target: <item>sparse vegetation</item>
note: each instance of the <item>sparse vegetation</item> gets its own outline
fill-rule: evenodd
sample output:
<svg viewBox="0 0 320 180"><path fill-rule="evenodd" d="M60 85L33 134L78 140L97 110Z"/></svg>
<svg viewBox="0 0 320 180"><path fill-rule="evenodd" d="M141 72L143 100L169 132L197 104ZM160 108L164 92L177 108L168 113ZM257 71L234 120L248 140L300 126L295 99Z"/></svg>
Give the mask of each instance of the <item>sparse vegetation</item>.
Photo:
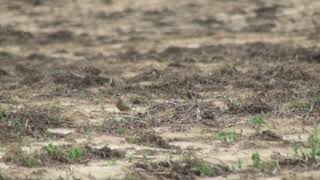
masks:
<svg viewBox="0 0 320 180"><path fill-rule="evenodd" d="M106 165L109 166L113 166L117 165L117 160L116 159L112 159L108 161L107 161Z"/></svg>
<svg viewBox="0 0 320 180"><path fill-rule="evenodd" d="M260 131L262 126L265 124L265 120L263 115L261 114L257 114L255 115L250 118L250 122L253 127L258 131Z"/></svg>
<svg viewBox="0 0 320 180"><path fill-rule="evenodd" d="M299 144L296 143L292 145L292 148L294 153L294 157L298 159L299 159L303 158L304 154L302 146Z"/></svg>
<svg viewBox="0 0 320 180"><path fill-rule="evenodd" d="M237 163L237 167L240 171L243 167L243 163L244 163L242 159L238 159Z"/></svg>
<svg viewBox="0 0 320 180"><path fill-rule="evenodd" d="M302 146L299 144L293 144L292 148L294 156L294 158L303 160L307 160L313 162L317 162L320 158L320 136L319 129L320 128L316 127L309 133L306 143L308 147L307 149Z"/></svg>
<svg viewBox="0 0 320 180"><path fill-rule="evenodd" d="M49 156L54 157L58 157L62 154L62 150L57 146L52 144L48 144L48 145L44 147L44 148Z"/></svg>
<svg viewBox="0 0 320 180"><path fill-rule="evenodd" d="M259 153L258 152L254 152L253 154L252 152L251 158L253 167L258 168L262 168L264 163L263 164L263 160L261 158Z"/></svg>
<svg viewBox="0 0 320 180"><path fill-rule="evenodd" d="M127 159L129 163L132 163L135 159L136 161L136 157L134 155L130 154L128 156L127 154Z"/></svg>
<svg viewBox="0 0 320 180"><path fill-rule="evenodd" d="M2 123L0 123L0 128L6 128L8 131L0 131L0 135L4 138L17 138L23 136L31 136L35 137L46 136L46 131L48 128L52 128L61 126L66 123L67 123L66 119L61 118L59 113L59 109L54 107L47 108L33 107L29 107L27 108L23 108L16 111L12 112L11 111L6 113L5 118L2 119Z"/></svg>
<svg viewBox="0 0 320 180"><path fill-rule="evenodd" d="M116 134L123 135L127 132L126 131L125 128L120 128L122 127L116 129Z"/></svg>
<svg viewBox="0 0 320 180"><path fill-rule="evenodd" d="M220 1L207 0L195 1L164 1L68 0L4 0L1 6L0 47L0 179L42 179L48 178L71 179L115 179L122 178L138 180L142 179L185 180L221 178L260 179L270 178L303 179L303 175L314 179L320 166L320 129L310 130L319 124L320 108L320 33L319 2L315 0L303 0L294 2L270 0L266 3L262 0Z"/></svg>
<svg viewBox="0 0 320 180"><path fill-rule="evenodd" d="M27 167L34 168L32 167L37 167L41 165L41 162L37 159L30 156L31 157L28 157L24 158L22 164Z"/></svg>
<svg viewBox="0 0 320 180"><path fill-rule="evenodd" d="M234 98L229 98L227 99L229 108L231 109L229 110L243 110L244 108L244 102L242 101L244 101L241 97L238 97Z"/></svg>
<svg viewBox="0 0 320 180"><path fill-rule="evenodd" d="M5 147L4 145L0 144L0 154L3 154L4 153L6 148Z"/></svg>
<svg viewBox="0 0 320 180"><path fill-rule="evenodd" d="M270 160L263 160L258 152L253 152L251 156L252 166L255 168L259 169L263 171L272 173L273 174L277 172L280 168L279 162L278 160L271 157Z"/></svg>
<svg viewBox="0 0 320 180"><path fill-rule="evenodd" d="M19 117L15 117L17 118L12 119L13 127L16 129L21 129L23 127L23 123L21 118Z"/></svg>
<svg viewBox="0 0 320 180"><path fill-rule="evenodd" d="M320 155L320 136L318 127L317 127L313 129L311 133L310 133L308 137L307 142L310 148L310 150L308 154L309 158L314 161L317 161L319 159Z"/></svg>
<svg viewBox="0 0 320 180"><path fill-rule="evenodd" d="M71 147L68 151L68 159L72 161L78 161L82 158L84 157L85 153L85 151L83 147Z"/></svg>
<svg viewBox="0 0 320 180"><path fill-rule="evenodd" d="M241 135L238 133L234 131L228 130L230 131L223 131L219 132L218 136L219 140L225 143L230 143L235 142L239 140Z"/></svg>
<svg viewBox="0 0 320 180"><path fill-rule="evenodd" d="M212 165L204 161L201 161L196 164L196 169L200 174L200 176L213 176L215 175L215 171Z"/></svg>
<svg viewBox="0 0 320 180"><path fill-rule="evenodd" d="M1 106L0 109L0 123L2 123L5 117L5 111L1 109Z"/></svg>
<svg viewBox="0 0 320 180"><path fill-rule="evenodd" d="M288 103L288 109L291 111L301 111L305 112L309 110L310 108L310 103L308 101L295 98L291 98Z"/></svg>
<svg viewBox="0 0 320 180"><path fill-rule="evenodd" d="M173 157L172 152L170 151L168 151L166 157L167 155L167 160L170 161L172 161Z"/></svg>

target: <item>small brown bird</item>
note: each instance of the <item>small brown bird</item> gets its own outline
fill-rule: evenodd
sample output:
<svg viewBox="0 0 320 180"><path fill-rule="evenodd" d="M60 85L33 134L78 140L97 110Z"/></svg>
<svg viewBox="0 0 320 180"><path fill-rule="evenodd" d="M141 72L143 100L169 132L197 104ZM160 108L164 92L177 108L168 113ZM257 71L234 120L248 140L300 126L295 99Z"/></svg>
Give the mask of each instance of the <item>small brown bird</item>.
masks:
<svg viewBox="0 0 320 180"><path fill-rule="evenodd" d="M121 111L131 111L131 107L130 107L129 103L128 103L124 100L120 94L117 94L116 98L117 97L116 107Z"/></svg>

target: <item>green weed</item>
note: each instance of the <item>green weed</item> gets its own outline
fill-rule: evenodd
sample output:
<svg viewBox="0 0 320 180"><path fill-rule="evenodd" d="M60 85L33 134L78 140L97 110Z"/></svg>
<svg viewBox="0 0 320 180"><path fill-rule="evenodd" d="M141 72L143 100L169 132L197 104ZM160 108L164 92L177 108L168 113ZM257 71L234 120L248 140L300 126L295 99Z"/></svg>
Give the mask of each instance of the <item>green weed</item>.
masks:
<svg viewBox="0 0 320 180"><path fill-rule="evenodd" d="M305 101L297 99L290 99L288 103L288 109L291 111L299 111L297 110L304 111L308 111L310 107L310 103L307 101Z"/></svg>
<svg viewBox="0 0 320 180"><path fill-rule="evenodd" d="M4 145L0 144L0 154L6 153L5 152L6 149Z"/></svg>
<svg viewBox="0 0 320 180"><path fill-rule="evenodd" d="M0 123L2 123L5 117L5 111L0 108Z"/></svg>
<svg viewBox="0 0 320 180"><path fill-rule="evenodd" d="M265 125L265 120L263 115L261 114L257 114L255 115L250 118L250 122L254 128L258 131L260 131L260 130L263 125L264 123Z"/></svg>
<svg viewBox="0 0 320 180"><path fill-rule="evenodd" d="M238 158L237 164L237 168L241 170L243 167L243 162L244 164L243 160L239 159Z"/></svg>
<svg viewBox="0 0 320 180"><path fill-rule="evenodd" d="M52 144L48 144L48 145L44 147L44 148L49 156L53 157L57 157L61 155L62 154L62 150L57 146Z"/></svg>
<svg viewBox="0 0 320 180"><path fill-rule="evenodd" d="M219 132L218 136L219 140L225 143L231 143L239 140L240 138L240 134L234 131L223 131Z"/></svg>
<svg viewBox="0 0 320 180"><path fill-rule="evenodd" d="M29 167L37 167L41 165L40 161L32 157L28 157L22 160L24 161L22 162L24 166Z"/></svg>
<svg viewBox="0 0 320 180"><path fill-rule="evenodd" d="M131 154L129 154L128 156L127 154L127 159L130 164L132 162L137 158Z"/></svg>
<svg viewBox="0 0 320 180"><path fill-rule="evenodd" d="M262 168L263 166L263 160L261 158L259 153L258 152L254 152L253 154L252 152L251 158L253 167L258 168Z"/></svg>
<svg viewBox="0 0 320 180"><path fill-rule="evenodd" d="M310 151L308 152L309 158L311 158L313 160L318 160L320 155L320 137L318 128L314 128L311 133L310 133L308 137L307 142L310 148Z"/></svg>
<svg viewBox="0 0 320 180"><path fill-rule="evenodd" d="M117 165L117 160L116 159L112 159L106 162L108 163L105 165L109 166L113 166Z"/></svg>
<svg viewBox="0 0 320 180"><path fill-rule="evenodd" d="M77 161L81 159L85 154L85 152L83 148L81 147L73 147L68 150L68 154L67 154L69 159L73 161Z"/></svg>
<svg viewBox="0 0 320 180"><path fill-rule="evenodd" d="M19 129L21 129L23 126L23 120L21 118L17 117L13 119L12 120L12 121L14 128Z"/></svg>
<svg viewBox="0 0 320 180"><path fill-rule="evenodd" d="M296 144L293 144L292 148L294 153L294 157L298 159L299 159L303 158L303 154L304 155L302 146L300 144L294 143Z"/></svg>
<svg viewBox="0 0 320 180"><path fill-rule="evenodd" d="M120 135L124 135L126 133L126 129L124 128L118 128L115 130L116 134Z"/></svg>
<svg viewBox="0 0 320 180"><path fill-rule="evenodd" d="M318 161L320 158L320 136L319 129L316 127L310 132L306 142L309 148L307 149L304 148L300 145L299 144L295 144L292 146L294 157L298 159L302 159L306 158L309 160L314 161Z"/></svg>
<svg viewBox="0 0 320 180"><path fill-rule="evenodd" d="M181 158L182 162L191 162L193 158L192 154L189 152L183 152Z"/></svg>
<svg viewBox="0 0 320 180"><path fill-rule="evenodd" d="M196 169L200 174L200 176L214 176L215 172L215 171L212 165L206 162L202 161L198 162L196 165Z"/></svg>

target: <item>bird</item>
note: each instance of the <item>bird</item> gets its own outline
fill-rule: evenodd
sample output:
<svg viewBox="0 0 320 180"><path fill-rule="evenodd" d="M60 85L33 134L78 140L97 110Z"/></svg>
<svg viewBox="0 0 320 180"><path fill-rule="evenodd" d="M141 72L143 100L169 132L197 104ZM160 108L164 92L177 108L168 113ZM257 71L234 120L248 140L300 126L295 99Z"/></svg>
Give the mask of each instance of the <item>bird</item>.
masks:
<svg viewBox="0 0 320 180"><path fill-rule="evenodd" d="M116 97L117 98L116 107L121 111L131 111L131 108L128 102L126 102L120 94L117 94Z"/></svg>

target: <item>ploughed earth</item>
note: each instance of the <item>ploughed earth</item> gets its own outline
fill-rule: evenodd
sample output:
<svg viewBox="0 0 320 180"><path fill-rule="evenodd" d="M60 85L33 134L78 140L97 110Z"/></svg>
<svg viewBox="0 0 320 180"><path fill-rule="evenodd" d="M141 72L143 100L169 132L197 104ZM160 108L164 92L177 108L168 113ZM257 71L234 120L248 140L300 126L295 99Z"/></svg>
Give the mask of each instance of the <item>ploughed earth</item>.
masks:
<svg viewBox="0 0 320 180"><path fill-rule="evenodd" d="M221 0L174 0L19 0L2 0L0 6L0 179L125 179L129 180L152 179L320 179L320 131L317 127L320 117L320 2L316 0L284 1L244 0L231 1Z"/></svg>

